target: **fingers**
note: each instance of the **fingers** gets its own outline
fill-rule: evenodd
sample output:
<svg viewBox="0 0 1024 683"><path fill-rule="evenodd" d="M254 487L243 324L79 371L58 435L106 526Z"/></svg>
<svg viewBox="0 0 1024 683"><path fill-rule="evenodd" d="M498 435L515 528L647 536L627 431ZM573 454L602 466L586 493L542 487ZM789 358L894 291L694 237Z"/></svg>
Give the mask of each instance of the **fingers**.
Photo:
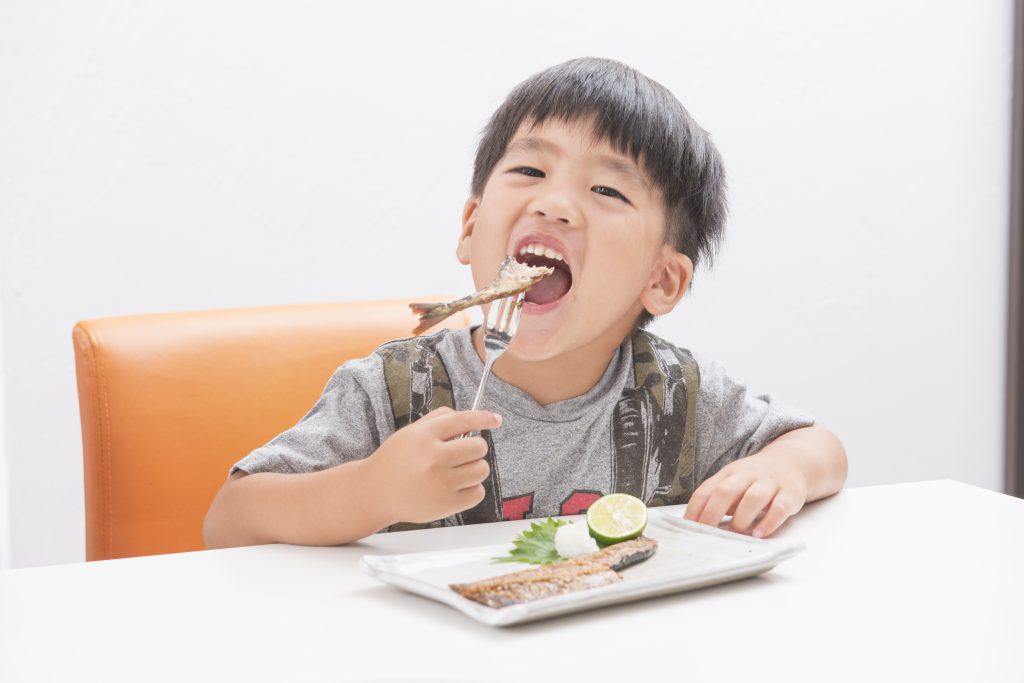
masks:
<svg viewBox="0 0 1024 683"><path fill-rule="evenodd" d="M720 476L716 476L708 479L695 491L687 505L684 518L718 527L725 514L732 514L730 528L743 533L753 525L762 511L766 511L765 515L750 533L757 538L764 538L775 532L789 517L797 513L802 508L802 502L796 497L782 489L774 482L753 480L737 475Z"/></svg>
<svg viewBox="0 0 1024 683"><path fill-rule="evenodd" d="M466 433L498 428L502 421L500 416L490 411L453 411L446 409L438 409L421 418L420 422L440 411L445 410L443 414L435 417L423 428L429 430L430 434L441 440L448 440Z"/></svg>
<svg viewBox="0 0 1024 683"><path fill-rule="evenodd" d="M688 519L695 522L700 516L700 514L711 499L712 490L714 490L713 483L714 477L700 484L695 491L690 496L690 500L686 504L686 512L683 513L683 519Z"/></svg>
<svg viewBox="0 0 1024 683"><path fill-rule="evenodd" d="M702 510L697 518L697 522L718 526L726 512L738 503L752 483L750 478L733 475L725 477L716 482L710 495Z"/></svg>
<svg viewBox="0 0 1024 683"><path fill-rule="evenodd" d="M443 459L444 464L450 467L458 467L484 458L487 452L487 442L481 437L475 436L449 441L442 445Z"/></svg>
<svg viewBox="0 0 1024 683"><path fill-rule="evenodd" d="M714 487L723 476L719 473L707 479L694 491L689 500L684 515L684 519L697 521L702 513L714 490Z"/></svg>
<svg viewBox="0 0 1024 683"><path fill-rule="evenodd" d="M766 537L773 533L788 518L800 510L802 503L783 492L780 491L774 498L767 512L762 520L753 530L752 535L758 538Z"/></svg>
<svg viewBox="0 0 1024 683"><path fill-rule="evenodd" d="M717 488L723 480L737 476L730 467L726 467L707 479L694 491L689 500L685 511L684 518L697 522L709 501L716 495ZM725 514L733 514L735 508L739 501L738 497L728 507Z"/></svg>
<svg viewBox="0 0 1024 683"><path fill-rule="evenodd" d="M452 408L446 407L441 407L433 410L422 416L418 421L421 423L427 422L443 415L454 412Z"/></svg>
<svg viewBox="0 0 1024 683"><path fill-rule="evenodd" d="M778 492L778 487L772 483L764 481L756 481L749 487L735 508L729 527L738 532L746 532L754 522L758 514L767 508Z"/></svg>
<svg viewBox="0 0 1024 683"><path fill-rule="evenodd" d="M452 482L457 491L481 484L487 478L490 473L490 465L483 459L478 459L466 464L453 468L451 472L453 477Z"/></svg>
<svg viewBox="0 0 1024 683"><path fill-rule="evenodd" d="M485 488L481 485L477 485L461 490L457 494L457 501L460 511L472 508L479 504L485 496Z"/></svg>

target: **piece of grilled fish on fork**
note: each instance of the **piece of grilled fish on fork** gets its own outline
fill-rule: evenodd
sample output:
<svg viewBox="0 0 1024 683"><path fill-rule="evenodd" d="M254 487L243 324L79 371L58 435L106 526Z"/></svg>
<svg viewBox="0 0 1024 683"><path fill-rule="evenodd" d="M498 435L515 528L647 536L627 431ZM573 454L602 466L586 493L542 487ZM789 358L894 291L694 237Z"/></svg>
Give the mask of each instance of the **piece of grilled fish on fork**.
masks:
<svg viewBox="0 0 1024 683"><path fill-rule="evenodd" d="M487 303L501 298L515 295L526 290L554 272L554 268L545 266L530 266L519 262L509 255L502 263L497 276L488 286L473 294L448 303L409 303L411 310L420 316L419 325L413 330L413 334L420 334L455 313L474 306Z"/></svg>
<svg viewBox="0 0 1024 683"><path fill-rule="evenodd" d="M623 577L617 571L652 557L657 549L657 540L645 537L640 538L615 544L598 551L567 560L558 561L539 567L511 573L467 584L451 584L450 588L464 597L489 607L498 608L621 582Z"/></svg>

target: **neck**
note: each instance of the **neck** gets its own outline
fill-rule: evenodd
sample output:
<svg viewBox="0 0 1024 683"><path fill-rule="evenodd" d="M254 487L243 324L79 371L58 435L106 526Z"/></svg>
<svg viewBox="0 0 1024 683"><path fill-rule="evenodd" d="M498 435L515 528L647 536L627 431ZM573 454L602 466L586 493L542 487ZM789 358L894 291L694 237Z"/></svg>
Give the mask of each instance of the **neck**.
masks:
<svg viewBox="0 0 1024 683"><path fill-rule="evenodd" d="M542 361L525 361L506 353L496 360L491 372L504 381L526 392L539 404L543 406L582 395L594 387L602 377L620 343L612 343L606 339L597 339L585 347ZM472 331L473 346L483 362L486 357L483 341L484 333L482 326Z"/></svg>

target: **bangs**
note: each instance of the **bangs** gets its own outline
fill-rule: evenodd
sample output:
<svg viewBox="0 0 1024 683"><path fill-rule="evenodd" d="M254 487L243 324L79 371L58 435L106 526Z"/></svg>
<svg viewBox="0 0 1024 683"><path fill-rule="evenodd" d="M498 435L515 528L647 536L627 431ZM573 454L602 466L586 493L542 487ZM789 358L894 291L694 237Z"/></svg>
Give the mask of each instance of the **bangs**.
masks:
<svg viewBox="0 0 1024 683"><path fill-rule="evenodd" d="M617 68L604 70L597 74L568 70L567 74L553 74L549 82L540 84L535 98L525 97L521 110L515 113L503 145L506 149L519 126L525 123L533 129L552 119L570 125L587 125L595 140L608 143L613 149L636 162L655 186L661 190L666 201L671 202L686 190L680 186L680 161L686 156L688 144L692 141L691 131L678 127L680 117L689 118L683 108L667 90L628 67L612 62Z"/></svg>

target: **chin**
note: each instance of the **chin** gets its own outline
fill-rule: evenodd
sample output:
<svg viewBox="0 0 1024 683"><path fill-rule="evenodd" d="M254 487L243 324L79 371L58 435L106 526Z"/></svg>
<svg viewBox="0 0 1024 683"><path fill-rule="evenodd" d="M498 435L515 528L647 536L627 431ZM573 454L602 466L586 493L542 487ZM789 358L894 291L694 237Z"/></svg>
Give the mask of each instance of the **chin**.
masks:
<svg viewBox="0 0 1024 683"><path fill-rule="evenodd" d="M558 334L553 334L537 329L529 329L525 325L521 325L519 330L513 339L508 349L507 354L521 361L538 362L549 360L559 355L562 351L562 345L557 338Z"/></svg>
<svg viewBox="0 0 1024 683"><path fill-rule="evenodd" d="M522 361L545 361L559 354L555 346L563 346L557 342L561 336L560 332L566 328L565 311L569 297L563 296L555 301L541 305L528 300L524 305L518 329L508 349L508 354Z"/></svg>

